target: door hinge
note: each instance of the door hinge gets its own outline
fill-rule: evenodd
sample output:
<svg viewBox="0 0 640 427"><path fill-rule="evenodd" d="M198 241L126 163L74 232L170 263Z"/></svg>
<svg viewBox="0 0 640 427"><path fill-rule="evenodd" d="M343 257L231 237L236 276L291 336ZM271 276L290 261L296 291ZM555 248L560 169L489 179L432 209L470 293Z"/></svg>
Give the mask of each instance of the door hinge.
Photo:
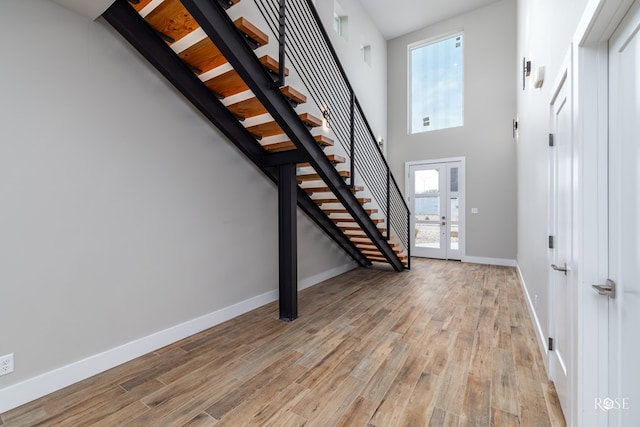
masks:
<svg viewBox="0 0 640 427"><path fill-rule="evenodd" d="M554 147L554 136L553 134L549 134L549 147Z"/></svg>
<svg viewBox="0 0 640 427"><path fill-rule="evenodd" d="M548 235L548 245L549 249L553 249L554 247L554 236L550 235L549 237Z"/></svg>
<svg viewBox="0 0 640 427"><path fill-rule="evenodd" d="M554 342L553 338L549 337L548 340L548 350L550 351L554 351Z"/></svg>

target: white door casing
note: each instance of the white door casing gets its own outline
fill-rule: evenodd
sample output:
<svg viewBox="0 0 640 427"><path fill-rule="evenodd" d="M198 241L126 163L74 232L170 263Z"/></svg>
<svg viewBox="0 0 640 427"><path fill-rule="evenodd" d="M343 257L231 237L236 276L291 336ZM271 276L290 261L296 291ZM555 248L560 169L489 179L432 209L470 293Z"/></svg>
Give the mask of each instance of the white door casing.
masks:
<svg viewBox="0 0 640 427"><path fill-rule="evenodd" d="M638 78L640 66L640 2L636 1L609 41L609 162L608 167L609 189L609 236L608 255L609 277L615 284L615 296L602 296L609 299L609 391L601 407L609 413L609 426L640 426L640 341L637 336L640 323L640 227L638 223L640 212L640 85Z"/></svg>
<svg viewBox="0 0 640 427"><path fill-rule="evenodd" d="M554 382L567 424L571 426L573 395L572 391L573 359L573 309L576 296L569 279L572 275L573 247L573 170L572 93L570 67L566 66L563 70L550 105L550 126L553 144L550 148L549 163L550 179L549 222L550 226L549 235L553 237L549 252L549 275L550 339L553 343L549 352L549 377Z"/></svg>

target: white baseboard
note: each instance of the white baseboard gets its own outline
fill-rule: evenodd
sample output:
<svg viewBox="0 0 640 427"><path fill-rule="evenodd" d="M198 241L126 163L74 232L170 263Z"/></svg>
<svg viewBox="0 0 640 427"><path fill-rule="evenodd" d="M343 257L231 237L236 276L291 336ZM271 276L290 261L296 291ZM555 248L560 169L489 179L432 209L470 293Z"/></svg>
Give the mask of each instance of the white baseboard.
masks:
<svg viewBox="0 0 640 427"><path fill-rule="evenodd" d="M214 326L278 299L278 290L273 290L199 317L119 346L7 387L0 389L0 414L119 365ZM299 289L307 288L355 268L355 263L348 263L343 265L310 277L300 280L298 285Z"/></svg>
<svg viewBox="0 0 640 427"><path fill-rule="evenodd" d="M543 357L543 361L546 369L548 369L547 362L548 364L548 348L544 334L539 320L533 304L520 268L518 264L516 267L520 281L527 305L528 310L535 329L537 338L541 353Z"/></svg>
<svg viewBox="0 0 640 427"><path fill-rule="evenodd" d="M484 264L501 266L514 267L518 266L516 260L510 259L494 258L482 257L466 256L462 258L462 262L469 263Z"/></svg>
<svg viewBox="0 0 640 427"><path fill-rule="evenodd" d="M298 281L298 289L301 290L308 288L329 279L354 269L358 265L354 262L350 262L334 268L323 272Z"/></svg>

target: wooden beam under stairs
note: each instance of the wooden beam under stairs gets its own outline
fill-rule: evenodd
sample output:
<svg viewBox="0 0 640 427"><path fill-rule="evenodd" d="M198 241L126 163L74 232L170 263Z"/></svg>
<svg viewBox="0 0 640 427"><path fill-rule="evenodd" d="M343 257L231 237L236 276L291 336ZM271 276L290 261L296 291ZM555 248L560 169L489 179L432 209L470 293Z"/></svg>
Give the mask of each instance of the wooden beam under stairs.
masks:
<svg viewBox="0 0 640 427"><path fill-rule="evenodd" d="M258 116L267 113L266 109L256 97L252 97L245 100L232 104L227 107L235 116L245 119ZM306 96L289 86L283 86L280 90L289 100L296 104L302 104L306 102Z"/></svg>
<svg viewBox="0 0 640 427"><path fill-rule="evenodd" d="M258 139L262 139L262 138L284 134L284 132L276 121L271 121L248 127L247 129L252 135ZM310 127L317 127L322 125L322 121L318 118L308 113L299 114L298 116L303 123Z"/></svg>
<svg viewBox="0 0 640 427"><path fill-rule="evenodd" d="M269 152L280 152L284 151L295 150L296 148L295 144L291 141L286 141L277 143L267 144L262 147ZM333 140L323 135L316 135L312 138L322 147L333 146Z"/></svg>

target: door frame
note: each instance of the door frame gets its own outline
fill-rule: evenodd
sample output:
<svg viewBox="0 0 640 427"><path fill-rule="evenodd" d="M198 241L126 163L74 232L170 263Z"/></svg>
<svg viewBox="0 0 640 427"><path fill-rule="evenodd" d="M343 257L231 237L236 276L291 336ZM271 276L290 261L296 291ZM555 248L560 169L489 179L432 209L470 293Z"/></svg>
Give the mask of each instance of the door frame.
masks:
<svg viewBox="0 0 640 427"><path fill-rule="evenodd" d="M605 283L608 275L608 53L607 42L622 20L633 0L589 0L573 40L574 86L574 100L578 113L574 119L576 147L579 164L577 171L577 206L581 215L576 224L576 248L579 252L577 268L578 314L578 337L576 348L581 357L577 359L576 413L576 425L587 426L608 426L607 413L595 407L595 399L608 397L609 391L608 362L608 301L595 293L590 285Z"/></svg>
<svg viewBox="0 0 640 427"><path fill-rule="evenodd" d="M405 201L410 205L409 194L413 194L413 191L410 187L411 180L410 177L410 169L412 166L442 163L460 162L459 183L462 183L462 191L458 193L461 195L459 209L459 252L461 261L464 261L466 254L466 171L466 156L454 157L413 161L405 162ZM411 232L409 244L412 248L415 237ZM410 214L413 218L413 213Z"/></svg>

